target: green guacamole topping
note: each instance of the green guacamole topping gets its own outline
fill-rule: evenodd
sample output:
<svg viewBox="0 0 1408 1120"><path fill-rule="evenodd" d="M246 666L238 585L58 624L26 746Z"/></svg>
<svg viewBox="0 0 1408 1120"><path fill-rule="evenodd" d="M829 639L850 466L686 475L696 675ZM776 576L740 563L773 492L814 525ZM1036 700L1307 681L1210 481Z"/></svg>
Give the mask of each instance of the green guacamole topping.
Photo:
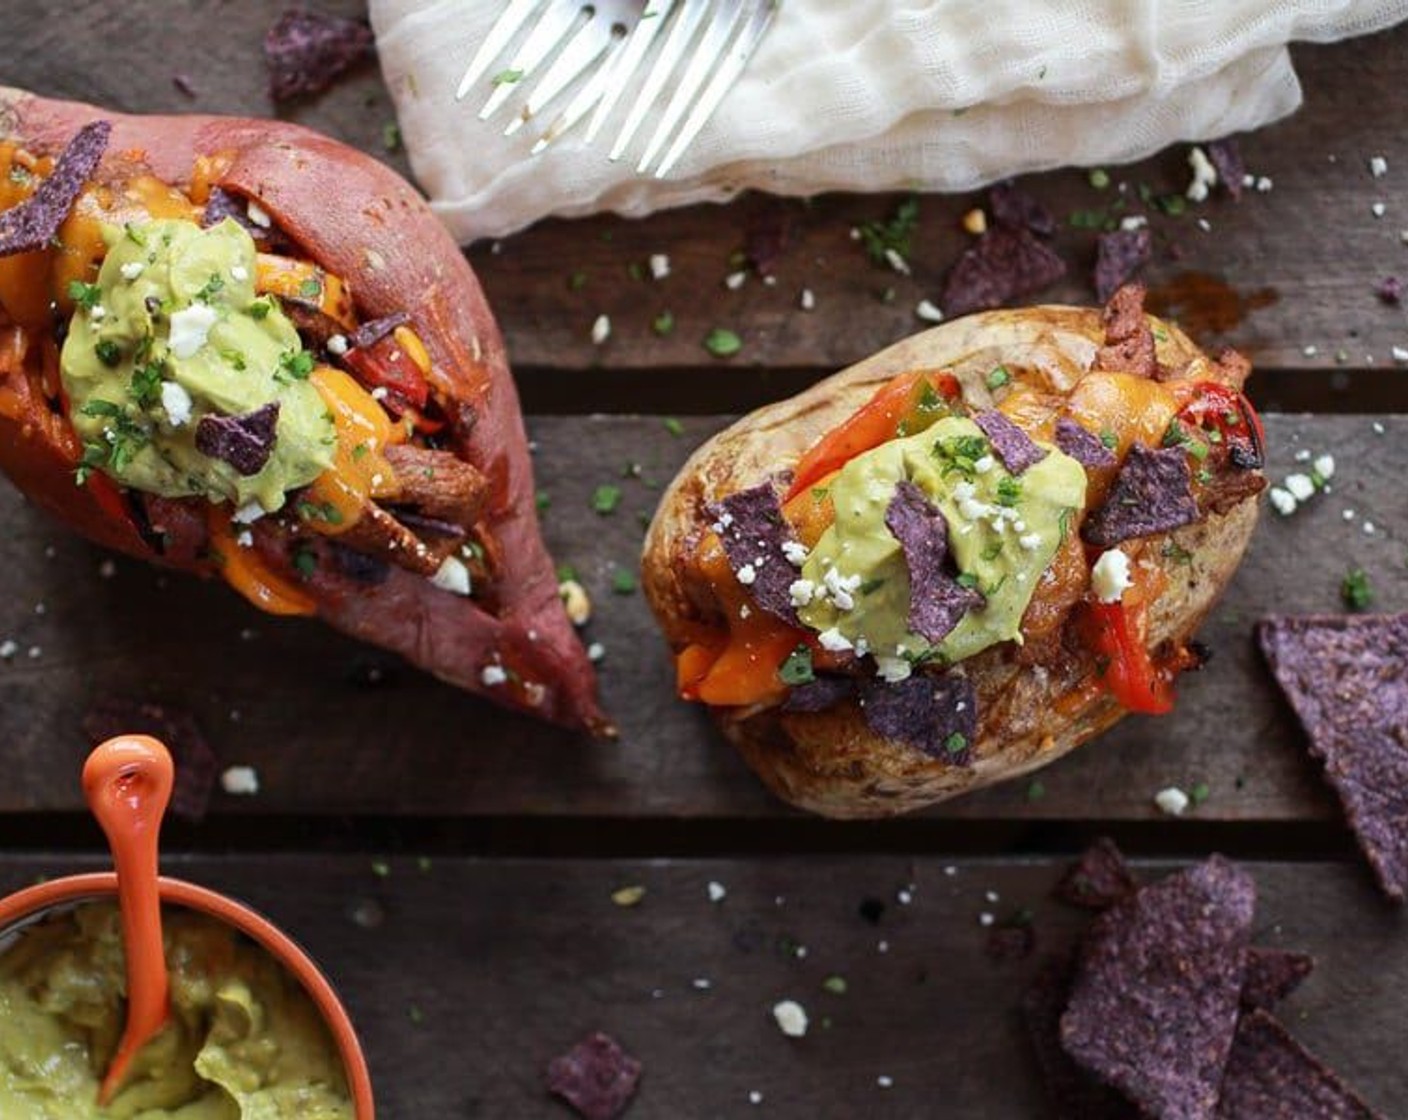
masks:
<svg viewBox="0 0 1408 1120"><path fill-rule="evenodd" d="M6 1120L353 1120L353 1110L338 1053L313 1003L274 959L223 924L190 911L167 909L164 918L171 991L171 1018L167 1028L140 1052L123 1087L107 1110L96 1105L99 1084L123 1029L124 964L119 915L111 904L88 904L26 930L0 959L0 1115Z"/></svg>
<svg viewBox="0 0 1408 1120"><path fill-rule="evenodd" d="M153 221L105 231L109 248L95 284L73 284L76 306L61 356L61 377L71 403L71 420L85 448L80 481L94 468L133 488L167 497L206 496L211 502L258 503L266 512L281 508L286 492L308 484L331 465L335 441L333 422L319 392L308 380L314 361L275 299L255 295L256 248L248 232L229 218L206 230L184 220ZM245 477L228 462L197 450L196 433L203 416L244 416L276 401L280 408L273 451L259 472Z"/></svg>
<svg viewBox="0 0 1408 1120"><path fill-rule="evenodd" d="M969 419L948 417L913 436L894 439L849 461L829 484L836 517L807 558L801 572L803 596L811 600L798 609L801 620L834 643L834 631L860 651L872 653L884 668L885 659L960 661L1004 640L1021 641L1020 622L1043 572L1061 544L1074 510L1084 507L1086 476L1079 462L1055 449L1017 477L1005 470L979 427ZM885 515L898 482L911 479L941 511L949 527L949 547L962 581L982 592L987 604L967 612L937 647L908 630L910 582L901 545L885 526Z"/></svg>

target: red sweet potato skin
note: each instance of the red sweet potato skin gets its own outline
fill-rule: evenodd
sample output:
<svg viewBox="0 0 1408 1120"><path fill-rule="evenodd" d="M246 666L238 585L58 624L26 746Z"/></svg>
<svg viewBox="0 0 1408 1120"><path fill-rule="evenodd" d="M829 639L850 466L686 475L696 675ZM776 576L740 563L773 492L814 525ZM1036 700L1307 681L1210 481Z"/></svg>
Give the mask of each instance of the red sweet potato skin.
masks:
<svg viewBox="0 0 1408 1120"><path fill-rule="evenodd" d="M555 571L539 534L527 440L502 338L477 280L462 253L414 189L391 170L358 150L285 122L204 116L131 116L0 87L0 138L16 139L36 155L56 154L89 120L111 120L113 135L99 175L112 168L142 166L168 184L188 184L197 156L220 157L229 163L214 183L257 202L310 258L348 281L364 320L407 310L433 361L432 390L449 413L472 414L473 422L455 429L456 451L489 477L491 486L485 518L507 567L492 614L474 600L449 595L399 569L377 588L357 588L333 576L312 582L319 616L340 630L394 651L451 683L564 726L609 734L612 728L596 702L594 673L559 601ZM141 536L100 509L73 481L71 464L47 427L29 416L0 421L0 465L26 494L92 540L146 559L158 560ZM483 685L483 668L498 662L512 669L508 684Z"/></svg>

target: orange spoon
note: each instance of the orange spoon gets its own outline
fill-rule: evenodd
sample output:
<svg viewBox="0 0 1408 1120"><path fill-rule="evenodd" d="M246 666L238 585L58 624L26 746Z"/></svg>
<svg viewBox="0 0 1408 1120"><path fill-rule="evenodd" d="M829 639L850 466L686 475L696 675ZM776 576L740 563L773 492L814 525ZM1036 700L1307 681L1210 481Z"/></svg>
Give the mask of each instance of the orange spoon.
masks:
<svg viewBox="0 0 1408 1120"><path fill-rule="evenodd" d="M158 840L161 823L173 789L175 767L164 745L149 736L123 735L104 742L89 757L83 771L83 787L87 803L107 837L115 863L126 964L128 1015L120 1045L99 1090L99 1105L106 1107L120 1086L133 1058L165 1025L169 1012L169 981L165 959L158 882Z"/></svg>

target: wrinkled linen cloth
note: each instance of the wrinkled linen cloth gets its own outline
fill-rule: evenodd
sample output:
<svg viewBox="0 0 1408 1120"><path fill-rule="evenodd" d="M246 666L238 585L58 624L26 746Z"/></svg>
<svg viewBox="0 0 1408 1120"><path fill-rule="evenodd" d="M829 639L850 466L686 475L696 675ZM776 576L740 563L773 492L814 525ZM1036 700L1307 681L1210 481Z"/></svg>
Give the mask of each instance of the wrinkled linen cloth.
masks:
<svg viewBox="0 0 1408 1120"><path fill-rule="evenodd" d="M492 86L488 76L463 104L453 100L460 77L506 0L370 0L381 63L414 172L441 217L460 242L505 235L548 215L573 216L608 210L631 216L700 201L723 201L748 188L802 197L826 191L966 190L1019 173L1059 166L1111 165L1134 161L1174 142L1210 139L1263 126L1294 111L1302 96L1286 45L1294 40L1327 41L1368 33L1408 17L1408 0L786 0L743 75L666 180L635 174L635 163L663 109L652 109L624 158L613 164L606 155L632 100L629 90L591 147L583 143L584 121L538 156L530 156L534 127L503 137L511 107L486 124L476 117ZM540 117L545 128L557 105Z"/></svg>

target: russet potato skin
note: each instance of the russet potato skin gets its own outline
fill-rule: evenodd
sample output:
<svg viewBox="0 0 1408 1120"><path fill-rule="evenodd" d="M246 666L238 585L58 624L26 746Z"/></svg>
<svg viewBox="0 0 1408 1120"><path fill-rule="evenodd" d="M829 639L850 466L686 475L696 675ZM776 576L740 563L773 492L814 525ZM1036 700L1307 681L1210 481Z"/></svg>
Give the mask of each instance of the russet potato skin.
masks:
<svg viewBox="0 0 1408 1120"><path fill-rule="evenodd" d="M1093 679L1097 669L1093 652L1066 644L1057 655L1033 663L1016 644L1005 642L961 663L977 692L980 724L971 767L954 766L873 734L852 702L821 713L785 713L776 707L718 708L713 712L723 732L774 793L796 806L836 818L876 818L910 812L974 789L1020 776L1062 756L1115 723L1125 712ZM700 446L668 488L647 535L643 556L643 589L673 651L685 646L688 623L707 622L718 608L689 566L697 544L709 530L705 504L790 468L818 439L854 413L886 382L906 370L943 368L958 376L967 405L980 410L994 403L985 378L995 366L1004 365L1016 384L1034 385L1049 393L1066 396L1090 367L1105 336L1099 309L1044 306L976 314L910 337L792 397L748 415ZM1149 610L1149 647L1188 639L1206 616L1235 570L1256 526L1259 500L1251 495L1195 524L1152 538L1144 554L1160 565L1168 583ZM1227 376L1176 327L1151 319L1164 380L1227 380ZM1180 561L1161 559L1169 541Z"/></svg>

